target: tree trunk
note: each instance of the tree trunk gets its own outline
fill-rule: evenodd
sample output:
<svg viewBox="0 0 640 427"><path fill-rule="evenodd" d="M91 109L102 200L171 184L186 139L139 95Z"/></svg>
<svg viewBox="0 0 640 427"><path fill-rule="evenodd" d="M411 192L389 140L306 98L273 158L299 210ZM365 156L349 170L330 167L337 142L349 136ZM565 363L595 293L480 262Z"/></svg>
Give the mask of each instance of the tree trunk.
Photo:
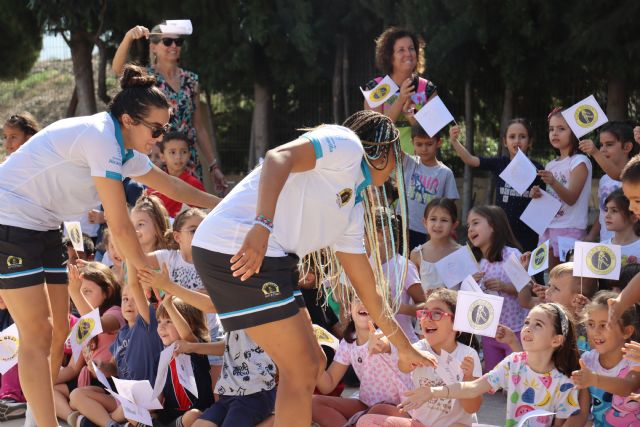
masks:
<svg viewBox="0 0 640 427"><path fill-rule="evenodd" d="M333 76L332 83L332 114L334 123L341 123L342 113L341 115L342 105L342 89L343 91L342 82L342 66L344 51L344 39L342 36L338 36L336 45Z"/></svg>
<svg viewBox="0 0 640 427"><path fill-rule="evenodd" d="M78 101L77 92L77 88L74 86L71 99L70 99L66 112L65 116L66 118L73 117L77 108Z"/></svg>
<svg viewBox="0 0 640 427"><path fill-rule="evenodd" d="M259 163L260 159L264 157L269 146L269 126L271 118L272 102L272 89L270 85L256 81L254 84L254 110L252 116L252 120L250 142L250 148L248 170L252 169Z"/></svg>
<svg viewBox="0 0 640 427"><path fill-rule="evenodd" d="M85 31L81 30L71 32L69 41L69 45L71 52L74 77L78 102L75 112L75 116L91 115L97 112L96 100L95 96L91 53L94 45L94 37Z"/></svg>
<svg viewBox="0 0 640 427"><path fill-rule="evenodd" d="M99 54L98 85L98 89L97 91L99 99L107 105L111 100L107 93L106 80L106 71L108 59L108 49L105 42L97 38L96 43L98 47Z"/></svg>
<svg viewBox="0 0 640 427"><path fill-rule="evenodd" d="M349 99L350 99L349 92L349 70L350 66L349 59L349 47L348 38L345 37L343 40L344 46L343 44L342 67L342 96L344 104L343 109L344 117L345 119L352 114L350 112ZM362 108L358 108L359 111Z"/></svg>
<svg viewBox="0 0 640 427"><path fill-rule="evenodd" d="M609 77L607 85L607 100L606 113L609 120L613 120L622 121L627 120L627 108L628 104L627 83L626 78L622 75L615 75L612 73Z"/></svg>
<svg viewBox="0 0 640 427"><path fill-rule="evenodd" d="M514 112L514 94L510 83L505 83L502 113L500 123L498 148L497 155L501 156L506 153L506 148L503 143L502 135L506 133L506 129L509 121L513 118ZM494 196L496 184L496 175L491 174L488 191L485 192L484 205L493 204L495 199Z"/></svg>
<svg viewBox="0 0 640 427"><path fill-rule="evenodd" d="M468 151L473 154L474 129L473 108L472 104L473 100L472 91L473 91L470 79L465 80L465 126L466 130L465 139L465 145ZM463 188L462 222L466 222L467 215L472 206L473 200L473 182L472 169L466 164L464 169Z"/></svg>

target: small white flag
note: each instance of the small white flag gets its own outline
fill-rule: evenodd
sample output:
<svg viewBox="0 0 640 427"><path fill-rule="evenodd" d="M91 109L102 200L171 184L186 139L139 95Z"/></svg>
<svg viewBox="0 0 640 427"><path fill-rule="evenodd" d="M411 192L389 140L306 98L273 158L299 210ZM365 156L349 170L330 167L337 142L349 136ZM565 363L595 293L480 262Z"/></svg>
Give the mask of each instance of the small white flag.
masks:
<svg viewBox="0 0 640 427"><path fill-rule="evenodd" d="M472 275L468 275L461 283L460 290L465 291L471 292L484 293L481 288L473 277Z"/></svg>
<svg viewBox="0 0 640 427"><path fill-rule="evenodd" d="M434 264L442 281L448 288L452 288L458 284L468 276L480 271L479 266L468 245L465 245Z"/></svg>
<svg viewBox="0 0 640 427"><path fill-rule="evenodd" d="M334 351L338 349L339 341L335 336L325 329L320 326L316 324L312 324L313 330L316 338L319 344L328 346L334 349Z"/></svg>
<svg viewBox="0 0 640 427"><path fill-rule="evenodd" d="M499 296L487 294L479 294L474 292L458 291L454 324L454 330L462 332L468 332L473 334L494 337L498 326L504 298Z"/></svg>
<svg viewBox="0 0 640 427"><path fill-rule="evenodd" d="M506 274L515 288L519 292L532 280L528 273L523 267L518 258L514 253L512 253L503 264L503 269Z"/></svg>
<svg viewBox="0 0 640 427"><path fill-rule="evenodd" d="M375 108L381 105L388 99L397 92L399 88L390 76L387 75L379 82L377 86L370 90L365 91L361 87L360 89L367 103L371 108Z"/></svg>
<svg viewBox="0 0 640 427"><path fill-rule="evenodd" d="M555 412L550 412L546 410L542 409L537 409L526 413L520 417L520 419L516 427L523 427L527 425L527 421L534 417L538 418L543 417L543 418L537 421L536 425L550 425L551 419L547 418L555 414Z"/></svg>
<svg viewBox="0 0 640 427"><path fill-rule="evenodd" d="M153 390L149 381L147 380L125 380L112 377L112 379L119 394L128 400L147 409L162 409L162 405L157 398L153 397Z"/></svg>
<svg viewBox="0 0 640 427"><path fill-rule="evenodd" d="M573 275L576 276L617 280L619 279L621 267L621 246L601 243L593 243L576 241L574 249L574 266Z"/></svg>
<svg viewBox="0 0 640 427"><path fill-rule="evenodd" d="M80 355L84 346L94 337L103 332L99 311L98 307L85 315L79 318L77 322L71 330L69 337L71 344L73 358L76 363Z"/></svg>
<svg viewBox="0 0 640 427"><path fill-rule="evenodd" d="M155 382L152 395L153 398L157 398L162 392L165 384L168 371L170 363L173 358L173 355L175 347L175 343L173 343L166 347L160 354Z"/></svg>
<svg viewBox="0 0 640 427"><path fill-rule="evenodd" d="M126 419L136 421L141 424L150 426L154 424L150 414L149 410L129 400L123 396L117 393L110 389L106 389L122 406L124 415Z"/></svg>
<svg viewBox="0 0 640 427"><path fill-rule="evenodd" d="M516 191L521 195L525 193L529 187L534 181L537 175L537 170L535 166L527 156L518 148L518 150L516 154L509 164L502 172L499 176Z"/></svg>
<svg viewBox="0 0 640 427"><path fill-rule="evenodd" d="M529 276L533 276L544 270L548 269L549 263L549 239L541 244L535 249L532 251L530 260L528 268L528 272Z"/></svg>
<svg viewBox="0 0 640 427"><path fill-rule="evenodd" d="M106 389L110 390L112 389L110 383L109 383L107 378L104 374L97 366L92 359L91 363L96 377L101 384L105 386Z"/></svg>
<svg viewBox="0 0 640 427"><path fill-rule="evenodd" d="M527 225L539 235L543 234L562 206L562 203L545 191L541 190L542 196L531 200L521 215L519 219Z"/></svg>
<svg viewBox="0 0 640 427"><path fill-rule="evenodd" d="M8 371L15 366L18 362L19 336L17 326L15 323L0 332L0 374L4 375Z"/></svg>
<svg viewBox="0 0 640 427"><path fill-rule="evenodd" d="M191 361L191 356L187 354L180 354L175 357L175 362L179 383L187 390L197 398L198 396L198 391Z"/></svg>
<svg viewBox="0 0 640 427"><path fill-rule="evenodd" d="M167 20L165 24L160 24L160 29L163 34L188 35L191 35L193 31L191 20L187 19L182 20Z"/></svg>
<svg viewBox="0 0 640 427"><path fill-rule="evenodd" d="M81 227L80 222L76 221L65 221L64 226L66 230L70 240L76 252L84 252L83 239L82 231Z"/></svg>
<svg viewBox="0 0 640 427"><path fill-rule="evenodd" d="M558 236L558 246L559 252L558 256L560 261L564 262L568 261L567 258L567 254L569 251L574 249L574 245L577 239L569 237Z"/></svg>
<svg viewBox="0 0 640 427"><path fill-rule="evenodd" d="M593 95L590 96L577 103L571 107L561 112L573 132L578 139L606 123L608 119L604 112L601 108Z"/></svg>
<svg viewBox="0 0 640 427"><path fill-rule="evenodd" d="M445 105L439 96L435 96L424 105L414 116L414 117L430 137L432 137L450 122L454 121L454 118Z"/></svg>

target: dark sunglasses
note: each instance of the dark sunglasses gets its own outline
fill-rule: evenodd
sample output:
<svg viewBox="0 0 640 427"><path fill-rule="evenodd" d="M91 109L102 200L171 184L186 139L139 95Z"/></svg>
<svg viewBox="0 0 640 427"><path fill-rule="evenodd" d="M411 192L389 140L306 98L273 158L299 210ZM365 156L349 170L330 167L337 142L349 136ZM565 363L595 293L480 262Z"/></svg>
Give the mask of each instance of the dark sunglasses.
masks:
<svg viewBox="0 0 640 427"><path fill-rule="evenodd" d="M161 40L164 46L169 47L170 47L174 42L177 47L181 47L184 43L184 39L182 38L162 38Z"/></svg>
<svg viewBox="0 0 640 427"><path fill-rule="evenodd" d="M138 122L151 130L151 134L152 138L157 138L165 134L169 131L169 124L165 124L164 126L159 127L155 125L153 125L141 119L137 119Z"/></svg>
<svg viewBox="0 0 640 427"><path fill-rule="evenodd" d="M417 310L416 315L418 319L427 318L433 321L440 321L444 317L448 316L449 317L453 317L453 314L445 312L438 310L428 310L424 309L422 310Z"/></svg>

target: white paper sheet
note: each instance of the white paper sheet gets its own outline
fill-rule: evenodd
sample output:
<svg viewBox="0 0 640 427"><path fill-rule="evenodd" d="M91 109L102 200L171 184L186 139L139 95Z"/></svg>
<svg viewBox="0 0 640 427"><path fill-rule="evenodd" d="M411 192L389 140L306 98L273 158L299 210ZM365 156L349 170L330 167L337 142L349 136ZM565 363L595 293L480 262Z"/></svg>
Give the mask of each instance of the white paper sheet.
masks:
<svg viewBox="0 0 640 427"><path fill-rule="evenodd" d="M149 426L153 425L153 423L149 410L129 400L115 392L109 389L107 391L117 400L119 401L123 409L124 414L125 418L131 420L136 421L145 425Z"/></svg>
<svg viewBox="0 0 640 427"><path fill-rule="evenodd" d="M516 289L519 293L531 280L531 278L527 272L522 266L519 259L516 255L512 253L507 259L503 265L503 269L506 274L509 278Z"/></svg>
<svg viewBox="0 0 640 427"><path fill-rule="evenodd" d="M567 262L567 254L569 251L574 249L574 245L577 239L572 238L568 237L560 236L558 238L559 260L563 262Z"/></svg>
<svg viewBox="0 0 640 427"><path fill-rule="evenodd" d="M471 292L482 293L480 294L484 293L479 285L471 275L468 275L461 283L460 291L461 290Z"/></svg>
<svg viewBox="0 0 640 427"><path fill-rule="evenodd" d="M504 298L499 296L486 294L481 295L474 292L458 291L458 295L454 323L454 330L464 332L468 332L473 334L494 337L498 326Z"/></svg>
<svg viewBox="0 0 640 427"><path fill-rule="evenodd" d="M161 24L160 27L161 32L165 34L186 35L191 35L193 31L192 23L190 19L185 19L181 20L167 20L165 24Z"/></svg>
<svg viewBox="0 0 640 427"><path fill-rule="evenodd" d="M198 397L198 391L192 366L191 361L191 357L187 354L181 354L175 357L177 372L178 379L180 383L184 388L190 392L196 397Z"/></svg>
<svg viewBox="0 0 640 427"><path fill-rule="evenodd" d="M112 377L114 383L119 394L128 400L149 410L156 409L162 409L162 405L157 399L153 397L153 390L149 381L147 380L138 381L134 380L124 380Z"/></svg>
<svg viewBox="0 0 640 427"><path fill-rule="evenodd" d="M453 287L464 280L468 276L480 271L479 266L468 246L466 245L453 252L434 264L441 279L445 284L449 288Z"/></svg>
<svg viewBox="0 0 640 427"><path fill-rule="evenodd" d="M532 199L527 207L520 216L520 219L539 235L543 234L555 216L562 206L561 202L542 189L542 196L536 199Z"/></svg>
<svg viewBox="0 0 640 427"><path fill-rule="evenodd" d="M110 383L109 383L107 378L104 374L96 365L92 360L91 363L96 377L99 381L106 389L111 390L112 390Z"/></svg>
<svg viewBox="0 0 640 427"><path fill-rule="evenodd" d="M435 96L430 100L416 113L414 117L430 137L432 137L450 122L454 121L454 118L445 105L439 96Z"/></svg>
<svg viewBox="0 0 640 427"><path fill-rule="evenodd" d="M537 175L537 170L535 166L527 156L518 148L518 150L516 154L509 164L499 176L508 184L521 195L525 193L529 187L534 181Z"/></svg>
<svg viewBox="0 0 640 427"><path fill-rule="evenodd" d="M165 348L160 354L156 378L152 394L153 398L157 398L162 392L165 384L170 362L173 358L173 354L175 349L175 342Z"/></svg>

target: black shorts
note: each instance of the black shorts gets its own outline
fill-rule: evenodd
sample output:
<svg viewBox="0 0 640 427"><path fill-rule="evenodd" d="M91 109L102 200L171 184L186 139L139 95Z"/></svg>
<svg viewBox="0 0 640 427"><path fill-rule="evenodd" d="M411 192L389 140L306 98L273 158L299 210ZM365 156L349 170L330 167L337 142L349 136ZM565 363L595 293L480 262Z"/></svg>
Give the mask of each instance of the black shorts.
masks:
<svg viewBox="0 0 640 427"><path fill-rule="evenodd" d="M234 396L222 395L216 403L205 411L199 418L210 422L222 427L252 427L259 423L272 414L275 408L276 389L241 396Z"/></svg>
<svg viewBox="0 0 640 427"><path fill-rule="evenodd" d="M298 256L290 255L282 257L265 257L259 273L252 276L244 282L232 275L230 259L232 255L218 253L194 246L192 249L194 265L215 306L222 325L227 332L264 324L283 319L296 315L301 307L305 307L304 301L298 287L299 274L297 268Z"/></svg>
<svg viewBox="0 0 640 427"><path fill-rule="evenodd" d="M65 265L65 249L62 243L62 230L38 231L0 224L0 289L13 289L27 287L45 283L50 284L67 284L67 269Z"/></svg>

